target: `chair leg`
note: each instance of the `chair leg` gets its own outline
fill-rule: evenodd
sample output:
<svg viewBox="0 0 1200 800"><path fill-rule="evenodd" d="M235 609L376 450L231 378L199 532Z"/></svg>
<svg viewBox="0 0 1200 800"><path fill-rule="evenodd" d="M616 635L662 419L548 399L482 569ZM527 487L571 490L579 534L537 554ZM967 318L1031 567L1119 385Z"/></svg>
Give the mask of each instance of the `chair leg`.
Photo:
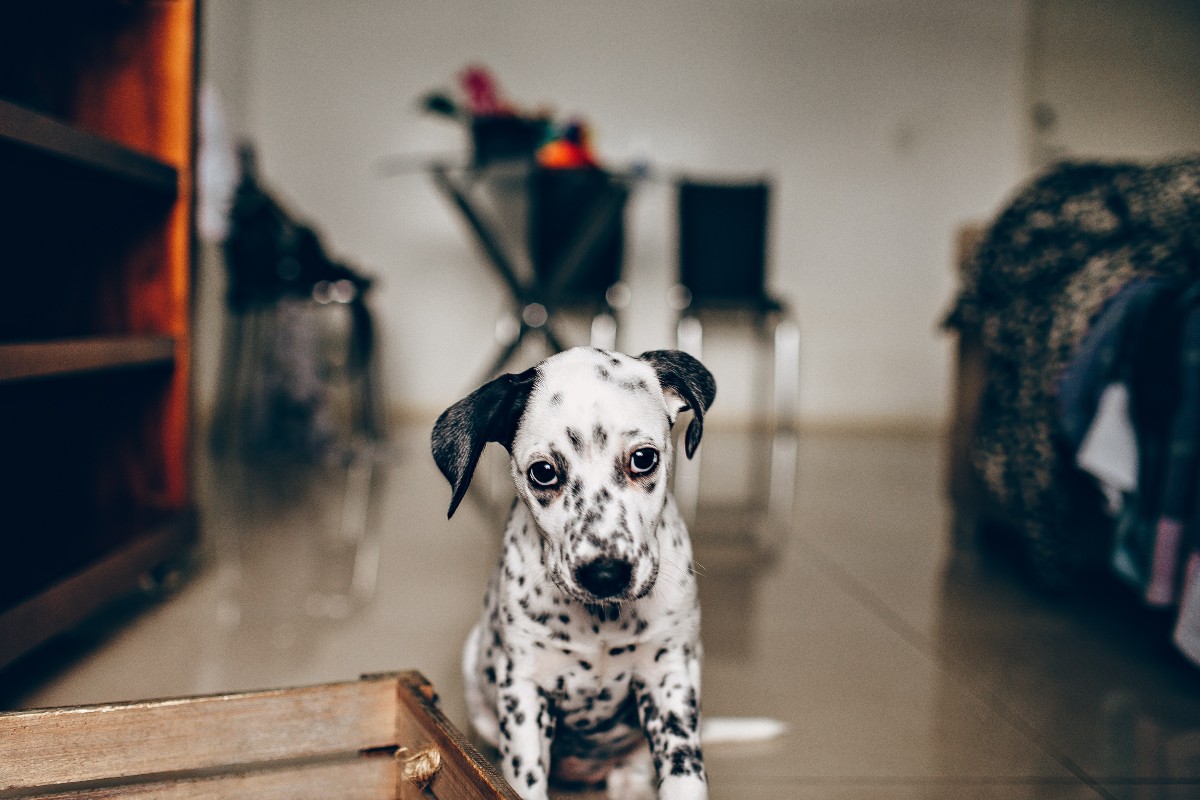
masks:
<svg viewBox="0 0 1200 800"><path fill-rule="evenodd" d="M702 359L703 337L703 326L697 317L688 315L681 318L677 324L676 335L676 344L677 348L699 359Z"/></svg>
<svg viewBox="0 0 1200 800"><path fill-rule="evenodd" d="M769 518L776 521L773 530L780 536L787 534L782 525L783 521L791 519L794 511L798 450L797 416L799 403L800 326L792 319L784 318L776 322L773 333L773 359L771 468L767 506ZM768 544L778 546L783 542L775 541Z"/></svg>
<svg viewBox="0 0 1200 800"><path fill-rule="evenodd" d="M590 335L590 343L592 347L603 350L613 351L617 349L617 323L614 315L608 311L597 314L592 321Z"/></svg>
<svg viewBox="0 0 1200 800"><path fill-rule="evenodd" d="M695 522L699 503L702 449L697 451L692 459L688 459L682 447L676 447L675 474L673 493L680 511L687 523L691 524ZM678 323L676 333L676 344L677 348L699 359L702 355L703 337L703 326L696 316L683 316Z"/></svg>
<svg viewBox="0 0 1200 800"><path fill-rule="evenodd" d="M244 313L226 308L225 315L216 399L210 425L209 440L212 452L220 457L226 455L232 444L239 384L243 341L245 332Z"/></svg>
<svg viewBox="0 0 1200 800"><path fill-rule="evenodd" d="M794 320L785 318L779 321L774 327L774 348L773 409L774 423L778 428L792 430L796 425L799 401L800 363L800 333L799 326Z"/></svg>

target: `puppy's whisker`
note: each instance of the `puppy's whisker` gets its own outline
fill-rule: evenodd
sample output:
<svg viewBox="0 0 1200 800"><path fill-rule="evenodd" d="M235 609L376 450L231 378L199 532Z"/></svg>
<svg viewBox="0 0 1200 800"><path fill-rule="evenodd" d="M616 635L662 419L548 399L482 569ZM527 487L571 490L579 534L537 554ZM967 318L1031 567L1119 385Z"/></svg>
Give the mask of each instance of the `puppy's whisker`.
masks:
<svg viewBox="0 0 1200 800"><path fill-rule="evenodd" d="M682 591L686 588L682 578L664 571L660 568L655 589L662 588L658 582L665 581L678 590Z"/></svg>
<svg viewBox="0 0 1200 800"><path fill-rule="evenodd" d="M676 571L682 575L701 575L705 574L703 567L698 568L696 562L686 559L675 560L669 557L667 553L663 553L660 561L662 567L667 567Z"/></svg>
<svg viewBox="0 0 1200 800"><path fill-rule="evenodd" d="M689 558L685 558L678 561L670 561L671 564L694 575L702 576L707 574L706 567L693 559Z"/></svg>

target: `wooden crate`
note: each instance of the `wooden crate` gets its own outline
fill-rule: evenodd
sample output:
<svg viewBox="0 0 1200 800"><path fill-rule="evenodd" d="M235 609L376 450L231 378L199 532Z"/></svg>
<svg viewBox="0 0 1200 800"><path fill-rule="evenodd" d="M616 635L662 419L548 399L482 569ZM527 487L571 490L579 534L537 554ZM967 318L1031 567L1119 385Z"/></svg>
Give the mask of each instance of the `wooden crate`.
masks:
<svg viewBox="0 0 1200 800"><path fill-rule="evenodd" d="M94 800L236 798L260 800L363 800L438 798L445 800L519 800L518 795L438 709L433 687L417 672L365 676L358 681L270 691L16 712L0 714L0 798L39 798L59 800Z"/></svg>

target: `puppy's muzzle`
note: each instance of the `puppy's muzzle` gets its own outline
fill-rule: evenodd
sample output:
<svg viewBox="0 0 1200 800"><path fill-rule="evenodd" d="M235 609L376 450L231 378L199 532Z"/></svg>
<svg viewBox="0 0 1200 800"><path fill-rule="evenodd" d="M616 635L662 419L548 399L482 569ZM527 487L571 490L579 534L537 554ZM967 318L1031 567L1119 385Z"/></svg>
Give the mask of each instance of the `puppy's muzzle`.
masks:
<svg viewBox="0 0 1200 800"><path fill-rule="evenodd" d="M575 578L579 586L599 599L607 599L626 593L630 587L633 570L632 564L624 560L609 558L599 558L577 568L575 572Z"/></svg>

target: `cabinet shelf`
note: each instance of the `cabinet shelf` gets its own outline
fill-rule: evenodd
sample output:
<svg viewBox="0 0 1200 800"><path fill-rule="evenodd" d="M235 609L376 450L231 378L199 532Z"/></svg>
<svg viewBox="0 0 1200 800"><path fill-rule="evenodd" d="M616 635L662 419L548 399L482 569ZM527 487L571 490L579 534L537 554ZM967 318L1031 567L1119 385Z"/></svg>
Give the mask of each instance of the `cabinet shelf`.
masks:
<svg viewBox="0 0 1200 800"><path fill-rule="evenodd" d="M103 137L95 135L0 98L0 146L7 150L21 149L34 152L84 169L114 177L172 199L178 191L178 172L174 167Z"/></svg>
<svg viewBox="0 0 1200 800"><path fill-rule="evenodd" d="M42 589L16 605L0 608L0 668L5 667L25 653L56 635L77 625L93 613L96 608L138 588L144 575L174 558L194 544L197 534L197 521L194 513L186 510L152 525L128 524L129 533L122 544L59 581Z"/></svg>
<svg viewBox="0 0 1200 800"><path fill-rule="evenodd" d="M0 344L0 385L8 383L40 378L62 377L87 373L174 364L175 342L171 336L148 335L144 336L120 336L57 340L44 342Z"/></svg>

